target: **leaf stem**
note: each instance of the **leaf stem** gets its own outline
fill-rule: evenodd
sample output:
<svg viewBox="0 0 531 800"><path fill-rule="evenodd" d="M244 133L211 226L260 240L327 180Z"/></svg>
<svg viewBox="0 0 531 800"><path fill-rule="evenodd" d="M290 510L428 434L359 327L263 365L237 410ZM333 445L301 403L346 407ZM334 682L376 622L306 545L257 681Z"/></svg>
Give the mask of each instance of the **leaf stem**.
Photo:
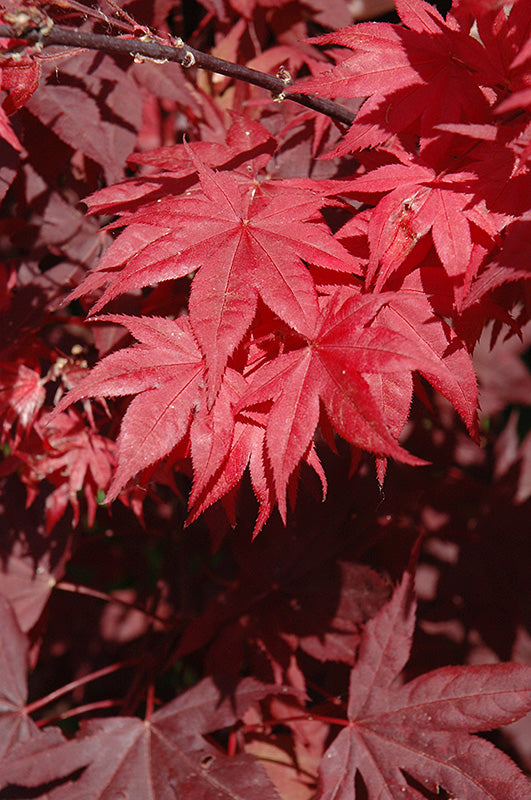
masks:
<svg viewBox="0 0 531 800"><path fill-rule="evenodd" d="M156 40L145 41L131 37L121 37L87 32L55 25L49 30L32 29L18 33L12 25L0 24L0 37L22 40L42 46L57 45L103 51L108 53L142 57L160 62L175 61L186 67L193 66L249 83L268 90L275 97L281 97L304 106L349 126L356 116L350 109L326 99L309 96L296 92L290 92L284 80L242 65L232 63L195 49L187 45L179 39L173 39L171 44L163 44Z"/></svg>
<svg viewBox="0 0 531 800"><path fill-rule="evenodd" d="M95 701L84 705L73 708L59 714L56 714L49 717L38 720L36 724L38 728L42 728L56 721L63 720L97 710L121 706L122 701L115 699L107 699L105 700Z"/></svg>
<svg viewBox="0 0 531 800"><path fill-rule="evenodd" d="M139 657L133 657L120 662L118 662L86 675L67 684L30 704L26 705L24 711L28 715L50 703L73 690L85 684L127 667L132 666L140 661Z"/></svg>
<svg viewBox="0 0 531 800"><path fill-rule="evenodd" d="M347 719L324 716L308 712L287 717L266 719L258 723L254 723L244 724L240 730L246 733L258 731L268 727L294 722L318 722L342 727L346 727L349 723Z"/></svg>

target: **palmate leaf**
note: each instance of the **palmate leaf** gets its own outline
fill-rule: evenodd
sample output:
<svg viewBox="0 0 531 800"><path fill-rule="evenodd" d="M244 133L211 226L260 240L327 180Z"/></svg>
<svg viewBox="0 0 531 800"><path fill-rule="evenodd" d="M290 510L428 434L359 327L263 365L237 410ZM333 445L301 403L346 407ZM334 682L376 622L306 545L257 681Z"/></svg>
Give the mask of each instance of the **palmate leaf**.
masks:
<svg viewBox="0 0 531 800"><path fill-rule="evenodd" d="M251 543L234 541L232 545L242 565L238 579L210 600L201 615L188 625L179 644L177 657L184 657L211 642L217 663L224 664L226 670L233 670L235 661L253 661L253 650L266 654L277 675L288 668L290 655L300 658L299 648L320 661L341 661L351 666L355 663L356 653L364 623L374 616L390 595L390 584L367 566L338 559L337 552L322 535L323 521L329 517L326 510L313 506L308 514L298 506L294 512L302 521L298 537L287 537L282 529L280 538L273 538L266 532Z"/></svg>
<svg viewBox="0 0 531 800"><path fill-rule="evenodd" d="M481 85L494 85L501 76L491 63L481 43L459 27L450 17L445 21L436 9L421 0L397 0L397 10L405 26L383 23L363 23L311 40L321 44L333 44L350 48L355 53L331 70L299 84L302 91L329 97L370 97L335 153L342 154L382 143L392 134L405 130L415 122L421 138L421 148L430 141L434 126L442 122L483 121L488 102L480 89Z"/></svg>
<svg viewBox="0 0 531 800"><path fill-rule="evenodd" d="M205 740L203 734L233 725L249 707L270 694L294 694L280 687L264 685L250 677L237 683L207 678L154 713L149 720L127 717L88 721L82 725L79 735L72 740L66 740L57 729L47 729L26 743L13 748L0 766L0 786L18 785L33 789L31 796L57 800L113 800L122 796L134 800L170 800L176 797L199 800L278 800L278 794L261 766L249 755L227 756ZM46 790L46 784L63 778L70 779L54 788ZM35 787L43 787L39 794ZM81 776L74 774L81 769Z"/></svg>
<svg viewBox="0 0 531 800"><path fill-rule="evenodd" d="M13 610L5 597L1 596L0 601L0 755L3 759L12 747L38 736L38 730L34 723L24 712L24 707L27 697L27 689L25 677L27 667L29 644L19 626Z"/></svg>
<svg viewBox="0 0 531 800"><path fill-rule="evenodd" d="M8 143L13 148L17 151L20 151L22 147L15 134L10 124L9 119L4 110L0 107L0 137Z"/></svg>
<svg viewBox="0 0 531 800"><path fill-rule="evenodd" d="M234 173L214 173L189 149L202 185L182 193L158 197L154 202L138 201L136 209L123 215L119 224L129 226L106 255L99 267L73 295L79 296L107 283L108 287L93 308L95 312L117 295L161 281L185 276L196 270L190 297L190 321L195 335L205 356L208 373L210 405L219 389L228 358L240 343L252 322L259 297L278 316L301 335L311 335L319 314L316 288L305 262L341 272L358 272L357 262L334 238L323 221L315 221L325 201L317 183L314 189L301 188L279 182L261 184ZM116 188L122 201L126 203L129 186L135 206L134 185L125 184ZM147 178L150 187L154 178Z"/></svg>
<svg viewBox="0 0 531 800"><path fill-rule="evenodd" d="M21 471L21 478L28 488L28 497L31 502L35 494L35 486L47 479L54 487L54 491L46 498L46 531L50 532L64 514L68 505L72 508L74 525L78 524L80 513L78 494L83 491L87 503L88 523L93 524L97 506L97 494L100 489L104 491L110 484L115 447L113 442L95 431L76 410L70 409L67 413L43 414L34 427L38 435L30 448L14 451L24 465Z"/></svg>
<svg viewBox="0 0 531 800"><path fill-rule="evenodd" d="M49 599L55 585L62 577L64 573L64 564L68 556L68 549L65 549L64 555L58 563L53 563L53 550L52 546L42 554L38 562L24 551L24 545L22 541L16 541L8 557L4 559L0 571L0 593L10 604L15 614L19 626L23 633L30 631L38 620Z"/></svg>
<svg viewBox="0 0 531 800"><path fill-rule="evenodd" d="M42 81L38 91L28 101L27 110L60 139L73 149L79 151L102 167L108 182L119 180L123 175L123 163L135 145L137 132L141 125L142 96L140 89L130 75L119 67L109 56L98 56L89 52L81 52L58 65L46 65L45 72L47 79ZM82 86L69 84L71 76L83 81Z"/></svg>
<svg viewBox="0 0 531 800"><path fill-rule="evenodd" d="M290 476L309 446L319 421L321 405L336 432L352 444L381 456L390 456L411 464L423 463L400 447L396 440L401 430L395 430L397 423L406 420L411 400L411 384L402 380L416 370L420 371L433 386L446 396L462 416L473 435L477 433L476 405L477 389L472 364L464 346L443 320L435 317L424 295L411 289L400 293L382 293L378 295L357 295L349 290L330 298L319 326L307 343L282 354L261 366L253 375L242 405L247 406L274 400L267 422L266 441L268 457L273 470L277 499L281 513L285 514L285 490Z"/></svg>
<svg viewBox="0 0 531 800"><path fill-rule="evenodd" d="M424 463L403 450L389 431L386 422L363 374L375 372L382 374L415 369L418 364L406 338L383 327L369 326L384 301L377 297L363 307L359 297L351 295L342 304L337 296L329 301L323 319L319 322L315 332L305 345L287 352L268 362L253 374L249 391L242 402L247 407L272 399L274 403L268 417L266 437L267 451L274 475L277 500L281 514L285 519L286 509L285 494L289 477L309 448L319 421L321 401L335 430L348 441L364 449L414 464Z"/></svg>
<svg viewBox="0 0 531 800"><path fill-rule="evenodd" d="M114 499L130 478L164 458L182 441L188 432L194 408L199 405L202 392L201 384L204 374L203 358L191 333L188 319L169 320L161 318L133 317L118 315L106 315L103 319L125 325L139 343L107 356L58 404L55 414L77 400L88 397L136 395L123 419L118 440L118 466L107 495L108 500ZM224 447L230 446L231 431L224 441ZM203 460L211 461L212 455L203 455Z"/></svg>
<svg viewBox="0 0 531 800"><path fill-rule="evenodd" d="M415 604L411 599L410 576L407 572L391 600L366 626L360 647L358 660L351 673L347 725L330 746L321 763L319 800L357 800L356 773L360 772L368 792L369 800L419 800L423 795L407 782L407 774L431 792L438 792L440 787L461 800L519 800L529 796L529 784L515 764L504 754L487 741L469 735L515 721L531 709L531 667L523 664L505 664L447 667L429 672L402 686L396 681L409 656L415 620Z"/></svg>
<svg viewBox="0 0 531 800"><path fill-rule="evenodd" d="M415 272L405 280L401 291L385 293L388 301L382 308L378 316L378 322L410 339L412 347L419 360L418 370L431 385L450 401L465 423L471 435L477 439L478 435L477 400L478 393L476 376L472 362L466 347L447 322L439 316L434 314L430 302L422 288L419 274Z"/></svg>
<svg viewBox="0 0 531 800"><path fill-rule="evenodd" d="M453 184L453 175L445 173L441 178L427 164L413 162L385 165L355 179L350 184L351 188L362 193L387 193L371 214L368 233L370 248L368 279L372 279L380 266L375 284L376 291L380 290L392 272L397 270L419 240L430 231L438 255L446 271L451 277L464 274L470 260L473 242L465 208L471 204L471 194L457 191L460 187Z"/></svg>
<svg viewBox="0 0 531 800"><path fill-rule="evenodd" d="M34 422L45 400L44 381L39 372L23 363L16 363L0 361L0 418L2 422L2 431L0 437L3 442L11 431L12 426L16 423L16 430L12 439L15 444L19 442L23 431L29 429Z"/></svg>

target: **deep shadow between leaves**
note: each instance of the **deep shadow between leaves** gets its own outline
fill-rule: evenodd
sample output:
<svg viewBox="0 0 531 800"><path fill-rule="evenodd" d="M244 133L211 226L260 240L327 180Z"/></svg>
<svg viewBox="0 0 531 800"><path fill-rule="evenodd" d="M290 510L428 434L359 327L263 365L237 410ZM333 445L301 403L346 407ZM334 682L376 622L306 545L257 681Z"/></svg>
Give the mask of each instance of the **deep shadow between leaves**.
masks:
<svg viewBox="0 0 531 800"><path fill-rule="evenodd" d="M31 800L35 798L43 797L47 793L57 788L77 781L85 771L86 767L83 767L76 770L69 775L57 780L51 781L32 788L16 785L9 785L0 791L0 800Z"/></svg>

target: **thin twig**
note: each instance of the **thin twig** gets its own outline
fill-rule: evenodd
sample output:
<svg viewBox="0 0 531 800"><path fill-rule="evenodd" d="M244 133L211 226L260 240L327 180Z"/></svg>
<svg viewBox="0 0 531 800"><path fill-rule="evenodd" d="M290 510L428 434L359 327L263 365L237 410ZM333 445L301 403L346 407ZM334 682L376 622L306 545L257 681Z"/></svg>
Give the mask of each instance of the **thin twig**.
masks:
<svg viewBox="0 0 531 800"><path fill-rule="evenodd" d="M97 710L106 709L121 706L121 700L113 699L96 701L73 708L36 721L37 728L42 728L60 720L64 720L90 712Z"/></svg>
<svg viewBox="0 0 531 800"><path fill-rule="evenodd" d="M350 125L356 116L351 110L329 100L305 95L297 92L290 92L285 80L247 67L226 61L188 46L179 39L175 39L172 44L162 44L157 41L146 41L132 37L128 38L87 32L55 25L49 30L32 29L18 33L12 25L0 24L0 37L16 39L39 45L43 47L54 45L80 48L141 57L159 62L174 61L180 63L184 67L196 67L249 83L265 89L271 93L274 98L289 100L318 112L346 125Z"/></svg>
<svg viewBox="0 0 531 800"><path fill-rule="evenodd" d="M28 715L50 703L73 690L85 684L127 667L133 666L139 663L140 659L137 657L130 658L110 665L79 678L65 685L43 697L25 706L24 713Z"/></svg>

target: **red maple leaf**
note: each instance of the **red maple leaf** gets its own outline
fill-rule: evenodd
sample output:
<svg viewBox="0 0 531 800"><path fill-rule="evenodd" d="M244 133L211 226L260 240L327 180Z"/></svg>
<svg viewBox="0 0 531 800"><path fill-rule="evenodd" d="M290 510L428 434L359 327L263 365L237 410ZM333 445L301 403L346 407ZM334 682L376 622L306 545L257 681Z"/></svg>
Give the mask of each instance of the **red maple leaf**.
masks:
<svg viewBox="0 0 531 800"><path fill-rule="evenodd" d="M250 387L240 407L248 407L272 399L273 405L267 417L266 444L267 460L273 471L275 492L281 515L286 513L285 492L291 474L308 451L316 428L322 419L321 404L335 431L352 444L374 453L415 464L423 463L405 452L396 441L408 416L412 393L411 373L417 370L454 405L466 423L472 435L477 437L477 387L473 367L465 346L444 320L434 314L423 287L417 286L418 276L414 274L399 292L388 292L377 295L359 295L348 289L328 299L323 316L314 334L303 346L295 347L264 363L249 377Z"/></svg>
<svg viewBox="0 0 531 800"><path fill-rule="evenodd" d="M360 772L370 797L392 800L421 796L408 782L406 774L432 793L444 789L453 796L470 800L521 800L529 795L529 786L525 777L509 758L490 743L469 735L512 722L531 710L531 666L519 664L505 664L445 667L427 673L401 686L398 678L409 657L415 621L415 604L411 598L411 577L407 572L391 600L366 626L360 647L358 660L351 673L347 724L324 755L320 769L321 800L353 800L357 797L356 776Z"/></svg>
<svg viewBox="0 0 531 800"><path fill-rule="evenodd" d="M130 227L107 252L99 267L72 296L80 296L106 283L110 284L92 311L97 310L119 294L164 280L183 277L196 270L190 297L190 322L205 357L208 372L210 405L218 390L227 361L251 325L259 298L292 328L302 335L311 335L319 314L316 288L305 262L342 272L358 272L357 263L331 234L324 222L314 221L324 203L321 190L294 187L281 181L261 184L237 174L215 173L199 161L191 150L202 187L175 194L175 182L168 184L168 193L151 203L140 203L138 209L123 215L120 223ZM126 184L116 188L125 202L129 190Z"/></svg>
<svg viewBox="0 0 531 800"><path fill-rule="evenodd" d="M375 286L376 291L380 291L392 273L398 270L420 240L430 232L439 259L450 277L464 276L469 267L473 250L475 225L482 228L493 240L507 219L502 215L489 215L477 208L471 191L462 190L466 180L470 184L474 177L472 172L455 173L443 172L439 174L420 159L409 159L404 163L382 165L348 182L348 189L363 194L386 193L370 214L368 233L370 248L367 277L371 282L378 271Z"/></svg>
<svg viewBox="0 0 531 800"><path fill-rule="evenodd" d="M0 71L1 79L1 89L7 93L2 102L2 107L6 114L11 114L23 106L37 89L41 72L40 62L31 55L24 55L6 52L1 54L0 59L2 66ZM2 45L7 40L1 40ZM15 46L16 42L10 42Z"/></svg>
<svg viewBox="0 0 531 800"><path fill-rule="evenodd" d="M258 122L230 111L231 124L227 131L224 142L198 141L192 144L193 151L202 162L213 168L240 170L249 173L247 165L252 164L253 171L257 171L269 161L277 146L276 140L266 128ZM134 153L127 158L130 164L148 165L160 170L168 170L174 177L191 176L195 174L196 168L190 155L190 148L183 144L166 146L139 153ZM100 192L97 196L104 197L104 192Z"/></svg>
<svg viewBox="0 0 531 800"><path fill-rule="evenodd" d="M51 799L90 797L94 800L112 797L153 798L162 800L170 796L186 797L192 800L243 800L255 794L265 800L278 800L278 794L261 765L252 757L245 754L229 757L205 740L203 734L233 725L249 707L271 694L295 694L281 687L264 685L251 678L240 681L236 687L226 681L207 678L159 710L147 720L130 717L119 717L103 720L90 720L82 724L79 735L69 742L57 729L48 729L24 744L12 748L0 767L0 786L16 784L28 787L42 786L51 781L72 776L83 767L81 775L63 785L46 790L39 796Z"/></svg>
<svg viewBox="0 0 531 800"><path fill-rule="evenodd" d="M107 494L107 501L114 499L130 478L160 461L182 444L186 453L187 435L190 429L191 453L195 474L194 494L199 493L210 480L226 457L232 442L234 423L232 404L238 402L245 386L244 378L232 369L226 371L220 391L212 408L208 410L204 385L204 360L193 336L188 318L171 319L107 315L98 319L122 324L134 335L138 343L105 357L56 407L59 412L80 398L136 395L123 418L118 443L118 465Z"/></svg>
<svg viewBox="0 0 531 800"><path fill-rule="evenodd" d="M47 603L54 586L63 576L65 563L69 555L69 547L65 548L64 554L58 563L52 564L52 547L45 551L36 565L36 559L26 552L27 549L21 539L14 543L12 550L8 556L4 559L0 571L0 594L11 604L21 630L26 634L35 625Z"/></svg>
<svg viewBox="0 0 531 800"><path fill-rule="evenodd" d="M503 78L500 82L502 103L496 109L498 113L505 113L514 109L528 107L531 99L531 38L531 22L528 5L524 0L516 0L512 5L507 15L501 8L494 8L491 13L479 16L477 22L479 35L493 64Z"/></svg>
<svg viewBox="0 0 531 800"><path fill-rule="evenodd" d="M300 89L305 92L337 97L370 97L358 114L356 120L335 153L350 152L385 142L393 133L404 131L415 122L421 137L421 147L429 143L433 133L433 126L441 122L482 121L489 105L479 86L494 84L501 76L491 63L481 43L459 27L455 19L450 17L445 21L434 7L420 0L397 0L396 6L405 27L386 23L363 23L311 40L318 43L338 45L352 49L355 55L342 61L328 73L300 83Z"/></svg>
<svg viewBox="0 0 531 800"><path fill-rule="evenodd" d="M418 368L421 373L437 391L447 398L463 419L471 435L477 439L478 435L477 404L477 383L474 368L466 347L442 316L435 314L426 293L426 286L422 285L421 276L418 271L407 277L399 291L386 293L388 301L382 308L377 318L378 322L410 339L412 349L422 361ZM400 397L399 402L406 403L406 398Z"/></svg>
<svg viewBox="0 0 531 800"><path fill-rule="evenodd" d="M94 397L137 395L130 405L123 419L118 444L118 466L107 495L108 499L114 499L130 478L168 455L186 436L191 419L193 406L199 401L200 383L204 373L203 360L191 333L188 319L168 320L161 318L140 318L109 314L104 319L125 325L140 343L111 354L99 362L87 377L66 395L57 406L56 414L81 398Z"/></svg>
<svg viewBox="0 0 531 800"><path fill-rule="evenodd" d="M476 304L480 304L483 299L495 289L511 282L523 281L527 284L531 276L527 255L531 241L531 212L527 212L513 222L507 227L502 247L494 252L481 274L472 286L463 306L471 308ZM518 292L518 303L521 303L522 293Z"/></svg>
<svg viewBox="0 0 531 800"><path fill-rule="evenodd" d="M330 519L333 503L327 506L311 507L309 514L297 507L292 522L298 534L288 538L276 519L278 536L271 536L275 522L257 539L251 542L236 534L230 541L240 566L240 573L231 583L211 600L202 612L185 630L175 657L180 658L213 642L208 659L230 674L241 668L241 661L252 662L265 656L275 675L281 675L288 669L290 657L299 648L320 661L340 661L353 665L363 623L374 615L390 596L390 585L366 566L345 561L322 535L323 524ZM345 548L345 540L340 540L337 546Z"/></svg>
<svg viewBox="0 0 531 800"><path fill-rule="evenodd" d="M4 39L0 39L0 89L6 93L0 108L0 136L10 144L15 150L20 151L22 147L9 122L8 116L25 104L38 86L40 74L40 65L32 57L16 53L2 52L1 47L13 45L16 47L17 43Z"/></svg>
<svg viewBox="0 0 531 800"><path fill-rule="evenodd" d="M14 613L9 603L4 597L0 595L0 681L0 755L3 759L7 752L14 746L38 735L38 730L34 723L23 711L24 705L27 699L27 690L25 676L27 668L28 650L28 641L21 631Z"/></svg>
<svg viewBox="0 0 531 800"><path fill-rule="evenodd" d="M46 497L46 529L49 533L65 512L69 503L72 508L74 526L79 522L79 506L78 493L83 490L87 503L89 524L93 525L97 506L97 495L99 490L105 491L109 484L115 459L113 442L97 433L86 425L85 421L77 411L71 410L65 413L44 414L34 428L37 435L31 445L14 453L24 464L20 477L28 489L28 506L35 498L43 480L47 480L56 488Z"/></svg>
<svg viewBox="0 0 531 800"><path fill-rule="evenodd" d="M134 335L138 343L107 356L59 402L54 414L58 414L77 400L94 397L135 395L123 418L117 444L117 467L105 498L108 502L114 500L130 479L178 451L180 457L191 455L194 481L189 501L190 511L189 523L211 504L227 495L239 482L248 465L256 496L261 507L255 530L261 530L275 503L272 476L264 461L265 420L242 414L235 419L234 408L242 405L248 387L245 378L230 366L226 369L220 389L212 407L208 407L205 383L205 364L192 333L189 318L171 319L106 315L97 319L122 324ZM326 484L320 462L311 446L298 460L304 460L318 472L326 492Z"/></svg>
<svg viewBox="0 0 531 800"><path fill-rule="evenodd" d="M0 137L4 140L16 150L21 151L22 147L11 126L8 118L4 110L0 106Z"/></svg>
<svg viewBox="0 0 531 800"><path fill-rule="evenodd" d="M13 436L14 447L18 444L24 431L28 430L34 422L44 402L46 393L44 386L46 380L41 377L40 373L20 361L18 363L0 362L0 418L2 422L2 430L0 436L0 440L4 441L10 433L14 424L16 424L16 429Z"/></svg>
<svg viewBox="0 0 531 800"><path fill-rule="evenodd" d="M270 515L274 505L274 493L272 489L272 483L264 462L265 423L261 424L241 414L235 422L233 438L230 450L218 473L205 484L202 480L194 482L193 490L190 496L190 511L187 521L188 525L199 517L202 512L215 502L224 498L237 486L248 467L254 492L260 507L253 534L258 533Z"/></svg>
<svg viewBox="0 0 531 800"><path fill-rule="evenodd" d="M346 300L338 294L329 299L313 333L302 346L292 349L267 362L254 373L250 381L250 388L241 405L247 407L273 399L273 406L268 416L266 438L268 457L273 470L277 500L282 516L286 513L285 492L290 475L308 451L320 419L320 400L334 428L343 438L361 448L383 455L389 455L411 464L424 463L402 449L389 429L379 404L372 394L364 373L376 373L385 381L385 374L420 369L420 362L406 337L387 328L371 324L387 298L380 296L361 297L352 292L345 292Z"/></svg>
<svg viewBox="0 0 531 800"><path fill-rule="evenodd" d="M45 77L36 93L32 95L26 105L27 110L70 147L102 166L108 182L112 183L123 176L123 163L135 145L137 132L141 123L142 96L140 89L127 71L121 70L109 56L97 57L91 52L79 52L61 63L60 70L56 63L46 64ZM71 85L71 76L79 80L82 75L83 85Z"/></svg>

